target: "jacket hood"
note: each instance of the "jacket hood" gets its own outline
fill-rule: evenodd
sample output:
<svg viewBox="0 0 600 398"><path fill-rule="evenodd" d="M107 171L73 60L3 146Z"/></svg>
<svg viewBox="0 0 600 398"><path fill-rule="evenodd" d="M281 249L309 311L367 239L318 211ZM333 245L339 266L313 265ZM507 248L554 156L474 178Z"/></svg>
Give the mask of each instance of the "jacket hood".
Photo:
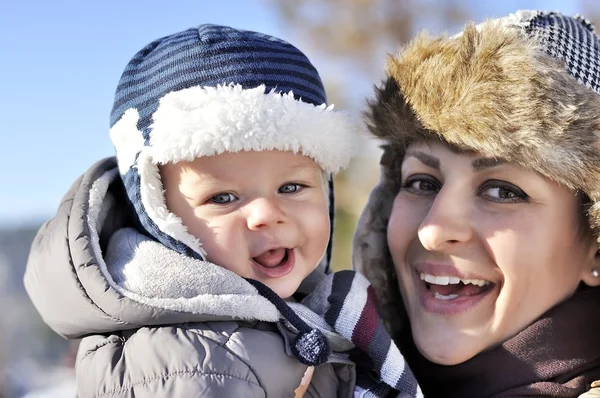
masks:
<svg viewBox="0 0 600 398"><path fill-rule="evenodd" d="M24 278L26 290L45 322L59 334L68 338L77 338L90 334L103 333L152 325L238 319L257 320L277 322L281 317L276 307L243 278L212 263L185 257L138 233L130 233L138 247L133 250L124 250L125 246L117 245L113 255L106 257L110 239L132 223L132 211L127 206L123 187L114 157L96 163L74 183L62 200L55 217L42 226L33 243ZM308 294L325 275L326 262L322 263L300 286L299 292ZM150 259L153 267L142 267ZM123 253L115 257L114 253Z"/></svg>
<svg viewBox="0 0 600 398"><path fill-rule="evenodd" d="M589 223L597 238L600 230L600 99L597 83L600 79L597 65L600 42L589 23L580 18L536 11L521 11L507 17L485 21L479 25L469 24L461 34L452 37L421 34L388 59L386 80L375 90L375 96L369 102L366 114L371 134L383 141L380 180L372 192L360 220L354 239L353 261L357 269L365 274L374 286L381 304L384 318L394 337L402 325L404 311L394 268L386 241L387 226L393 200L400 187L402 162L407 146L416 141L442 142L458 152L475 153L521 165L572 189L583 192L590 198Z"/></svg>

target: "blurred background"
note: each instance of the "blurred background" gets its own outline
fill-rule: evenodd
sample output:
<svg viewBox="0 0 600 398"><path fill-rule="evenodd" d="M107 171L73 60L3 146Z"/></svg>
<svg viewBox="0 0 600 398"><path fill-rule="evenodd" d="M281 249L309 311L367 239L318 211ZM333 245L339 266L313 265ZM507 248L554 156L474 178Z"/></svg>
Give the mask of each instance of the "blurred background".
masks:
<svg viewBox="0 0 600 398"><path fill-rule="evenodd" d="M30 245L37 230L43 222L52 216L62 196L77 177L98 159L114 155L108 135L108 125L114 90L123 68L133 54L156 38L204 23L217 23L271 34L289 41L305 52L320 72L328 91L329 102L359 115L374 85L382 80L386 54L396 52L397 47L424 28L433 33L458 32L468 21L508 15L518 9L556 10L569 14L579 13L594 21L600 21L600 4L597 0L575 1L531 0L484 2L469 0L226 0L207 2L184 0L170 2L146 0L88 2L84 1L31 1L3 2L0 13L0 87L4 90L0 98L0 158L2 163L0 169L0 398L27 397L74 397L73 366L77 343L64 340L47 328L34 310L23 288L22 279ZM351 239L356 222L370 190L377 180L378 144L365 138L359 155L348 170L336 178L337 214L333 265L338 269L350 267Z"/></svg>

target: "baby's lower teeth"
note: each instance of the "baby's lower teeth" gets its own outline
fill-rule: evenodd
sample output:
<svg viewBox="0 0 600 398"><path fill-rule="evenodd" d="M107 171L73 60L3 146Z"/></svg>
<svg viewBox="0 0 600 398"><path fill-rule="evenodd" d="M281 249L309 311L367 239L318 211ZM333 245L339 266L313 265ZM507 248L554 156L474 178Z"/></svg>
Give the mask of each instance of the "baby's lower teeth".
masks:
<svg viewBox="0 0 600 398"><path fill-rule="evenodd" d="M457 294L443 295L437 292L434 292L434 297L439 300L444 300L444 301L448 300L452 300L458 297L458 295Z"/></svg>

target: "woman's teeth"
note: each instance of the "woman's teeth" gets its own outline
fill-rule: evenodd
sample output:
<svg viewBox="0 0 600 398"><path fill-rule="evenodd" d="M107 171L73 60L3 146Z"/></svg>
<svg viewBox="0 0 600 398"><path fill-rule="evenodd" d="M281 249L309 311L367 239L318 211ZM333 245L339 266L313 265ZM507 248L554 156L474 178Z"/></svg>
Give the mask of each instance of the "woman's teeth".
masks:
<svg viewBox="0 0 600 398"><path fill-rule="evenodd" d="M439 300L444 300L442 301L450 300L454 299L458 297L458 294L456 294L444 295L437 292L435 292L434 295L435 298Z"/></svg>
<svg viewBox="0 0 600 398"><path fill-rule="evenodd" d="M420 279L425 281L431 284L440 285L455 285L461 283L461 282L466 285L471 284L476 285L482 287L491 284L491 282L483 280L477 279L461 279L457 277L451 276L435 276L430 274L420 273ZM451 297L446 299L452 299L454 295L444 296L445 297ZM439 299L444 299L443 297Z"/></svg>

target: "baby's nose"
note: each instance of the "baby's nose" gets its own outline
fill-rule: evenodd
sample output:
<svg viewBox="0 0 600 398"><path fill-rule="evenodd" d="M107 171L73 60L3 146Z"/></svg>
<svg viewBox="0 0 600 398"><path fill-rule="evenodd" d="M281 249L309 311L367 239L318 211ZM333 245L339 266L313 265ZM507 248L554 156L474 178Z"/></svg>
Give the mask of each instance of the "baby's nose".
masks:
<svg viewBox="0 0 600 398"><path fill-rule="evenodd" d="M247 223L250 230L262 229L285 223L286 218L284 213L274 200L263 198L254 200L250 205L249 203L250 209L248 216Z"/></svg>

